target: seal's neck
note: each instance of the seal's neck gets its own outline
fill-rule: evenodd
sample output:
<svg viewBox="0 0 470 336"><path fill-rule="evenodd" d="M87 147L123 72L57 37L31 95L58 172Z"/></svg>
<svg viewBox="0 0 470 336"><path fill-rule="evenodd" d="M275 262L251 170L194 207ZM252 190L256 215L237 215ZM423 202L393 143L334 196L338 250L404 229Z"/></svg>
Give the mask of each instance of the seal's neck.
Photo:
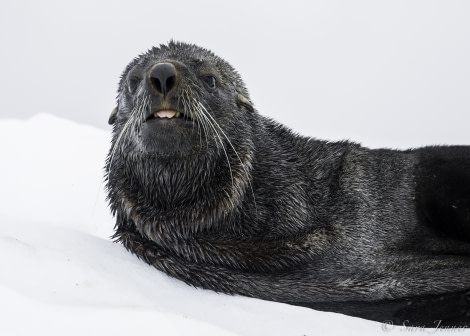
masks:
<svg viewBox="0 0 470 336"><path fill-rule="evenodd" d="M221 227L225 224L233 222L250 189L251 173L251 157L246 153L237 153L234 159L230 154L211 155L207 154L188 156L183 158L150 156L143 154L128 155L120 158L109 177L108 188L110 192L110 201L112 209L127 215L135 224L138 230L150 239L155 240L162 234L172 232L181 236L191 236L199 232Z"/></svg>

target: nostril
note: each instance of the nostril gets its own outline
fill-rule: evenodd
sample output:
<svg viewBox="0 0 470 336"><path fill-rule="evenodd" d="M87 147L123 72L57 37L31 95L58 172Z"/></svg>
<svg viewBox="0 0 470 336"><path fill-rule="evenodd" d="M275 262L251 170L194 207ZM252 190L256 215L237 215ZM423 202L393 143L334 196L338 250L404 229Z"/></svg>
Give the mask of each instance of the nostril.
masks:
<svg viewBox="0 0 470 336"><path fill-rule="evenodd" d="M153 86L158 92L162 93L162 88L161 83L159 79L154 77L151 77L151 82Z"/></svg>
<svg viewBox="0 0 470 336"><path fill-rule="evenodd" d="M156 91L164 95L166 95L175 86L176 80L176 70L172 63L160 63L151 68L149 74L149 79L152 86Z"/></svg>
<svg viewBox="0 0 470 336"><path fill-rule="evenodd" d="M170 76L172 77L168 77L166 81L166 87L169 92L173 87L176 79L176 76Z"/></svg>

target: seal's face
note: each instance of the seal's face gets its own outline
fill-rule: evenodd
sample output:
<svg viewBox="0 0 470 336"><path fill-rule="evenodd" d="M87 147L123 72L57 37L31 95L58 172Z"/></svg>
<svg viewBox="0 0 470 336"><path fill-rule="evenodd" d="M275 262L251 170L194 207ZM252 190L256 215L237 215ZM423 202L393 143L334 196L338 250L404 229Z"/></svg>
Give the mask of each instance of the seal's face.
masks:
<svg viewBox="0 0 470 336"><path fill-rule="evenodd" d="M253 134L258 118L248 98L248 94L239 76L229 64L205 49L189 44L171 42L167 45L152 49L132 61L125 70L120 81L116 107L108 120L113 126L112 144L108 155L106 176L110 202L113 213L124 213L141 233L158 240L159 234L155 231L166 227L165 232L185 233L220 223L220 218L239 206L251 182L250 172L253 153Z"/></svg>
<svg viewBox="0 0 470 336"><path fill-rule="evenodd" d="M246 113L253 112L240 78L230 65L207 50L191 45L176 43L152 49L134 60L126 69L121 79L118 95L118 105L110 118L110 123L115 125L115 144L121 145L121 141L126 140L126 150L163 156L184 155L198 153L212 147L217 147L234 132L238 132L232 120L247 118Z"/></svg>

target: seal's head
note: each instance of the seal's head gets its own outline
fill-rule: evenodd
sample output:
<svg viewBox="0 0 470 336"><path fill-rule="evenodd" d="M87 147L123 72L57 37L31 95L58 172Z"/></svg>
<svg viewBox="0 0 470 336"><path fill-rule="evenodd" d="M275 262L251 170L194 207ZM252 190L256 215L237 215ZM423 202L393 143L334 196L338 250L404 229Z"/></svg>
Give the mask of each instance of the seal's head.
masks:
<svg viewBox="0 0 470 336"><path fill-rule="evenodd" d="M229 64L206 49L188 44L172 42L154 48L134 59L124 71L119 86L117 107L110 116L109 123L115 125L115 135L126 141L127 150L170 156L198 153L212 146L219 147L229 138L240 132L240 122L233 122L237 119L250 119L249 114L254 112L249 101L247 92L239 76Z"/></svg>
<svg viewBox="0 0 470 336"><path fill-rule="evenodd" d="M226 62L209 51L191 44L171 42L154 48L134 59L126 68L120 80L116 107L108 120L113 126L113 139L107 162L107 185L112 212L126 215L135 225L139 231L150 239L157 240L159 236L154 231L167 227L166 232L176 232L180 230L196 230L201 227L223 222L221 218L240 206L251 180L250 171L252 164L254 135L259 116L253 108L244 85L236 71Z"/></svg>

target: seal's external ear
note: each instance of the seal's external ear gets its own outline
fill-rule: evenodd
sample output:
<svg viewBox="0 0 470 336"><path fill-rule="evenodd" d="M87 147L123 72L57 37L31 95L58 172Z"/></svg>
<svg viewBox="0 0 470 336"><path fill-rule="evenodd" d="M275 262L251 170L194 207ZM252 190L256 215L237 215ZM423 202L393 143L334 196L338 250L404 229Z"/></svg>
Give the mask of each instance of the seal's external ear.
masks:
<svg viewBox="0 0 470 336"><path fill-rule="evenodd" d="M246 97L241 94L237 94L237 104L239 107L242 106L246 107L250 112L254 112L254 109L251 103Z"/></svg>
<svg viewBox="0 0 470 336"><path fill-rule="evenodd" d="M115 120L116 122L117 116L117 110L118 110L116 106L112 111L108 120L108 124L110 125L114 124Z"/></svg>

